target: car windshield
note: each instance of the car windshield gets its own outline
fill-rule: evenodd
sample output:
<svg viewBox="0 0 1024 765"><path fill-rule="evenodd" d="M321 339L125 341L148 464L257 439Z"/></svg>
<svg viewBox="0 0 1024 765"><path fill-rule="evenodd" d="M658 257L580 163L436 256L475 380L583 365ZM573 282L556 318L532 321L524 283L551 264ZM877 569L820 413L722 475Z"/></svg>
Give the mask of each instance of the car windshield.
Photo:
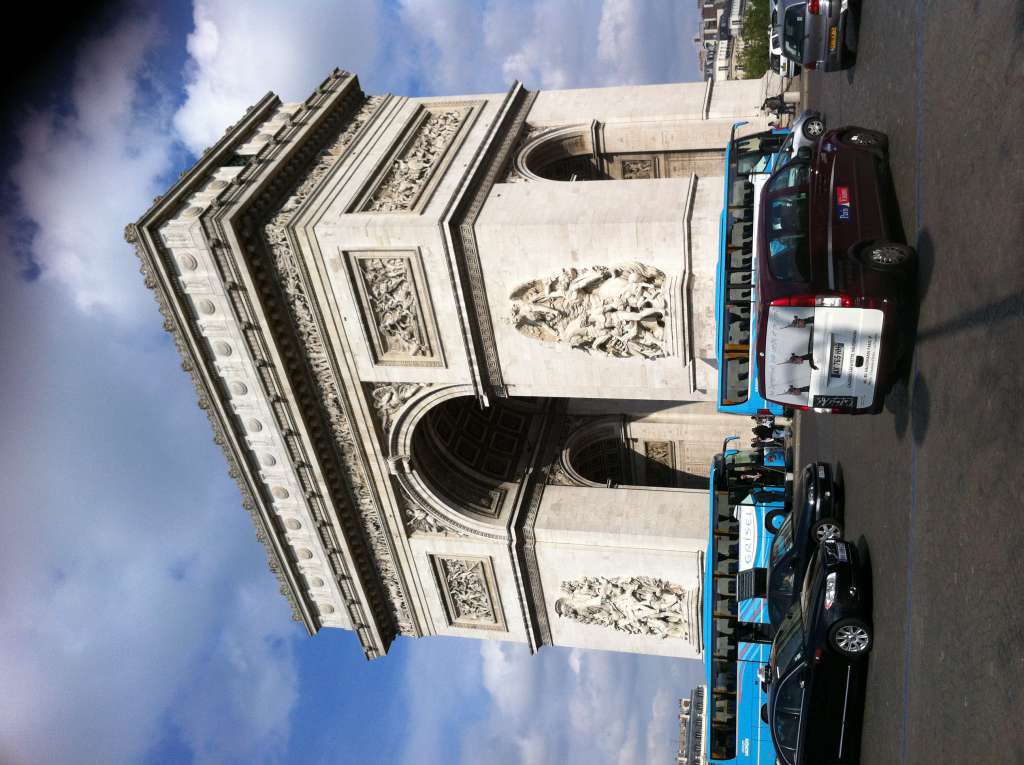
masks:
<svg viewBox="0 0 1024 765"><path fill-rule="evenodd" d="M810 280L809 271L810 259L807 234L808 228L808 196L806 190L794 190L790 193L784 194L771 200L767 210L768 261L770 271L777 280L786 281L806 282Z"/></svg>
<svg viewBox="0 0 1024 765"><path fill-rule="evenodd" d="M804 22L805 4L801 3L787 9L784 16L782 48L787 57L799 63L802 59L804 35Z"/></svg>
<svg viewBox="0 0 1024 765"><path fill-rule="evenodd" d="M785 620L780 626L774 641L772 652L772 662L778 677L787 670L792 662L800 657L803 643L803 635L801 629L800 609L796 608L791 608Z"/></svg>

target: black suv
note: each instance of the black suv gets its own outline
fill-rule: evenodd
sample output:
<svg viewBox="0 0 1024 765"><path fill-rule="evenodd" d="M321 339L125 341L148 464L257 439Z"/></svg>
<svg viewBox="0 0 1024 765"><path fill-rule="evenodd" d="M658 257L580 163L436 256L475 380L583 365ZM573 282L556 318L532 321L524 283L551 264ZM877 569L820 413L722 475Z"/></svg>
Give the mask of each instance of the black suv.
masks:
<svg viewBox="0 0 1024 765"><path fill-rule="evenodd" d="M777 629L794 601L800 596L800 590L809 561L821 542L827 539L840 537L843 531L841 489L836 483L831 464L816 461L805 466L798 494L788 515L784 510L773 511L765 517L766 529L776 534L770 551L767 575L767 592L769 620L773 628ZM778 520L781 516L786 518L779 526Z"/></svg>

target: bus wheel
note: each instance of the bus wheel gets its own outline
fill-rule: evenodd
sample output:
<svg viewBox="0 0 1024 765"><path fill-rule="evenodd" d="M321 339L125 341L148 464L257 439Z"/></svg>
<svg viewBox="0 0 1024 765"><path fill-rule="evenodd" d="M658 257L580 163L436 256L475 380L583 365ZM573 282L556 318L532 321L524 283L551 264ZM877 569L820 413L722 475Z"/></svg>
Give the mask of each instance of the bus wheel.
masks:
<svg viewBox="0 0 1024 765"><path fill-rule="evenodd" d="M764 520L764 525L767 532L774 534L777 532L788 512L788 511L778 508L766 513Z"/></svg>

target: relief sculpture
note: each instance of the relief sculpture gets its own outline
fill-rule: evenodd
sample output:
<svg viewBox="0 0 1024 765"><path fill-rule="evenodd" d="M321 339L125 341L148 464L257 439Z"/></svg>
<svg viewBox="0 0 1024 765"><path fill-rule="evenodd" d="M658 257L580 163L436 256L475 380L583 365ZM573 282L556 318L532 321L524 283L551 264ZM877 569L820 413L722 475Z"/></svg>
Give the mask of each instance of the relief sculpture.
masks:
<svg viewBox="0 0 1024 765"><path fill-rule="evenodd" d="M415 362L436 363L436 354L429 324L417 288L417 280L412 257L405 255L379 257L352 253L353 262L360 302L370 336L376 363Z"/></svg>
<svg viewBox="0 0 1024 765"><path fill-rule="evenodd" d="M596 266L582 269L568 268L546 279L538 279L522 284L511 292L510 323L522 334L541 341L563 343L578 350L620 358L656 359L667 356L666 319L669 304L665 294L665 274L658 269L638 262L629 262L611 266Z"/></svg>
<svg viewBox="0 0 1024 765"><path fill-rule="evenodd" d="M585 624L609 627L628 634L681 639L699 646L698 612L699 594L697 589L688 590L679 585L654 577L636 576L632 577L586 577L561 583L561 589L565 596L558 599L553 607L559 616Z"/></svg>
<svg viewBox="0 0 1024 765"><path fill-rule="evenodd" d="M504 629L504 622L499 609L489 564L483 559L435 557L433 561L452 626L491 629Z"/></svg>

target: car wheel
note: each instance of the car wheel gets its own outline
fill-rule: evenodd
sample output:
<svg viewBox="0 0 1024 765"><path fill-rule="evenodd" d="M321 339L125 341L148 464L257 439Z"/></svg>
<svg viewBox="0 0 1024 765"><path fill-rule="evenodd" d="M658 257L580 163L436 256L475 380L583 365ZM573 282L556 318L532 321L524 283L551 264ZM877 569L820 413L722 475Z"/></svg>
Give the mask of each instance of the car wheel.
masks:
<svg viewBox="0 0 1024 765"><path fill-rule="evenodd" d="M865 657L872 648L873 640L870 627L861 619L851 617L839 620L831 629L829 635L829 641L834 650L848 658L855 659Z"/></svg>
<svg viewBox="0 0 1024 765"><path fill-rule="evenodd" d="M908 269L914 260L915 254L913 248L903 244L888 242L877 242L866 247L864 251L864 257L869 266L877 270L886 271L904 271Z"/></svg>
<svg viewBox="0 0 1024 765"><path fill-rule="evenodd" d="M765 529L770 533L775 534L777 531L788 512L788 511L778 508L769 512L765 515L764 522Z"/></svg>
<svg viewBox="0 0 1024 765"><path fill-rule="evenodd" d="M812 527L811 534L814 541L819 543L828 539L841 538L843 530L841 524L835 519L828 518L820 520Z"/></svg>
<svg viewBox="0 0 1024 765"><path fill-rule="evenodd" d="M825 132L825 124L822 119L812 118L806 121L803 125L802 130L804 137L813 140L819 138Z"/></svg>

